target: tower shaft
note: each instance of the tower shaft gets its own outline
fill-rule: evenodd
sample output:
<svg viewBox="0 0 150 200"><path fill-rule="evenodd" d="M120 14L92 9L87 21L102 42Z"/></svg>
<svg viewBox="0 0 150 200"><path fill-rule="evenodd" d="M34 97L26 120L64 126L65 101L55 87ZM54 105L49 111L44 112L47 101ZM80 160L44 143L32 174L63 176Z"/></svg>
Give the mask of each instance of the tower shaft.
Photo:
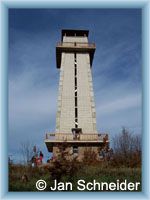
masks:
<svg viewBox="0 0 150 200"><path fill-rule="evenodd" d="M83 133L96 133L96 120L95 107L93 90L91 70L90 63L90 58L89 53L79 53L73 52L69 53L67 52L62 53L61 67L60 70L59 93L58 100L58 107L56 123L56 132L61 133L70 133L72 128L82 128Z"/></svg>
<svg viewBox="0 0 150 200"><path fill-rule="evenodd" d="M88 42L88 30L62 30L62 41L57 44L56 49L56 58L57 66L60 70L59 90L58 99L58 106L56 118L56 129L54 134L48 134L55 139L51 139L47 136L45 142L49 151L53 151L56 156L57 149L57 145L67 142L69 148L73 150L75 144L75 152L78 152L76 148L79 148L79 157L82 158L84 153L85 146L92 147L97 154L100 146L103 146L106 141L108 142L107 134L98 134L96 127L96 115L93 89L91 68L95 50L95 44Z"/></svg>

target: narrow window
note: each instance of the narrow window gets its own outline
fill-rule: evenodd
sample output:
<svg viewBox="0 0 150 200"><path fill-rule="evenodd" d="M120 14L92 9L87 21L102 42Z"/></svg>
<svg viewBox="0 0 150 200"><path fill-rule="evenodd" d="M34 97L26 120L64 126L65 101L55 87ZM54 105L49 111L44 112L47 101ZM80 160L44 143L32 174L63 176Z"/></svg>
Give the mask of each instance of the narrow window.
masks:
<svg viewBox="0 0 150 200"><path fill-rule="evenodd" d="M78 146L73 146L73 154L78 154Z"/></svg>
<svg viewBox="0 0 150 200"><path fill-rule="evenodd" d="M77 107L77 97L75 95L75 107Z"/></svg>
<svg viewBox="0 0 150 200"><path fill-rule="evenodd" d="M77 86L77 77L75 77L75 86Z"/></svg>
<svg viewBox="0 0 150 200"><path fill-rule="evenodd" d="M75 90L75 99L77 96L77 90Z"/></svg>
<svg viewBox="0 0 150 200"><path fill-rule="evenodd" d="M75 118L75 128L78 128L78 118Z"/></svg>
<svg viewBox="0 0 150 200"><path fill-rule="evenodd" d="M75 109L75 118L79 117L78 116L78 111L76 107Z"/></svg>
<svg viewBox="0 0 150 200"><path fill-rule="evenodd" d="M77 68L75 66L75 77L77 74Z"/></svg>
<svg viewBox="0 0 150 200"><path fill-rule="evenodd" d="M74 55L75 61L76 59L76 52Z"/></svg>
<svg viewBox="0 0 150 200"><path fill-rule="evenodd" d="M75 98L74 96L75 100L75 128L78 128L78 115L77 100L77 65L76 52L74 55L74 73L75 87Z"/></svg>

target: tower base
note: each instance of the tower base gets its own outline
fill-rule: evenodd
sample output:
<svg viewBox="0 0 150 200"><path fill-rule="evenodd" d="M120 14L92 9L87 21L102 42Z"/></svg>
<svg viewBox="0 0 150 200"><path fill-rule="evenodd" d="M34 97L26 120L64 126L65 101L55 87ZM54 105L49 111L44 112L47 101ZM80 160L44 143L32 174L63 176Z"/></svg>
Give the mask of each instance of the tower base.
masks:
<svg viewBox="0 0 150 200"><path fill-rule="evenodd" d="M107 151L109 147L109 143L108 134L98 134L92 133L94 134L84 133L80 134L77 136L72 135L74 134L54 133L47 133L46 136L45 143L47 147L48 151L53 153L53 157L58 158L61 152L65 151L67 160L68 159L71 159L76 158L80 161L84 159L88 154L93 154L96 159L98 160L102 158L103 156L103 152Z"/></svg>

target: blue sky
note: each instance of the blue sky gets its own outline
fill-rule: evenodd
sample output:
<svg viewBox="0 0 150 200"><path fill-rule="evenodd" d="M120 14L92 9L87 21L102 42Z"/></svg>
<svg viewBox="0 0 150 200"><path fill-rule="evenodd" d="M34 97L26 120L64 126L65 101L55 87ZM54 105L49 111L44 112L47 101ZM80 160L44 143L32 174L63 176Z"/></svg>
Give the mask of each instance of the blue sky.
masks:
<svg viewBox="0 0 150 200"><path fill-rule="evenodd" d="M59 75L59 71L56 67L56 62L55 49L56 43L60 41L61 37L61 29L89 29L89 42L96 42L96 50L93 63L92 72L95 97L97 121L97 128L99 132L107 132L112 136L120 132L123 125L133 132L138 134L142 132L141 128L142 124L141 115L142 106L141 97L142 93L141 86L142 82L141 77L142 66L141 49L142 43L141 39L142 35L141 28L141 9L9 9L9 142L9 154L13 155L14 160L19 160L20 156L19 152L20 144L29 140L40 148L44 153L47 160L48 154L44 142L45 132L55 132L55 121L57 106L57 102Z"/></svg>

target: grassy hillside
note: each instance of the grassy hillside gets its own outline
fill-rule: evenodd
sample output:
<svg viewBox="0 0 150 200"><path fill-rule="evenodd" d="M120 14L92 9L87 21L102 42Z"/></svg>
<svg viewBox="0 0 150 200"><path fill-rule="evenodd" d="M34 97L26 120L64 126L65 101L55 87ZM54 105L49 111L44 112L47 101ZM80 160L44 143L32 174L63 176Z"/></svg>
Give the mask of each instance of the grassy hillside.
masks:
<svg viewBox="0 0 150 200"><path fill-rule="evenodd" d="M85 180L85 182L92 182L94 178L97 182L116 182L117 179L121 180L119 181L124 181L125 179L129 182L141 182L141 168L133 168L121 167L115 168L117 167L111 167L103 163L104 164L100 163L90 165L86 165L82 163L75 167L73 167L72 172L71 174L69 170L68 171L63 171L63 167L59 167L56 169L47 167L39 168L33 168L25 166L17 166L19 165L10 166L9 183L9 191L38 191L35 186L37 180L42 179L46 181L47 183L47 187L44 191L50 191L48 187L53 186L53 179L57 178L59 181L66 182L70 181L73 185L73 191L78 191L77 188L77 182L80 178L81 179ZM26 181L22 180L22 175L26 174L28 178ZM138 191L141 191L141 186L140 186ZM55 177L55 175L57 175L60 177Z"/></svg>

